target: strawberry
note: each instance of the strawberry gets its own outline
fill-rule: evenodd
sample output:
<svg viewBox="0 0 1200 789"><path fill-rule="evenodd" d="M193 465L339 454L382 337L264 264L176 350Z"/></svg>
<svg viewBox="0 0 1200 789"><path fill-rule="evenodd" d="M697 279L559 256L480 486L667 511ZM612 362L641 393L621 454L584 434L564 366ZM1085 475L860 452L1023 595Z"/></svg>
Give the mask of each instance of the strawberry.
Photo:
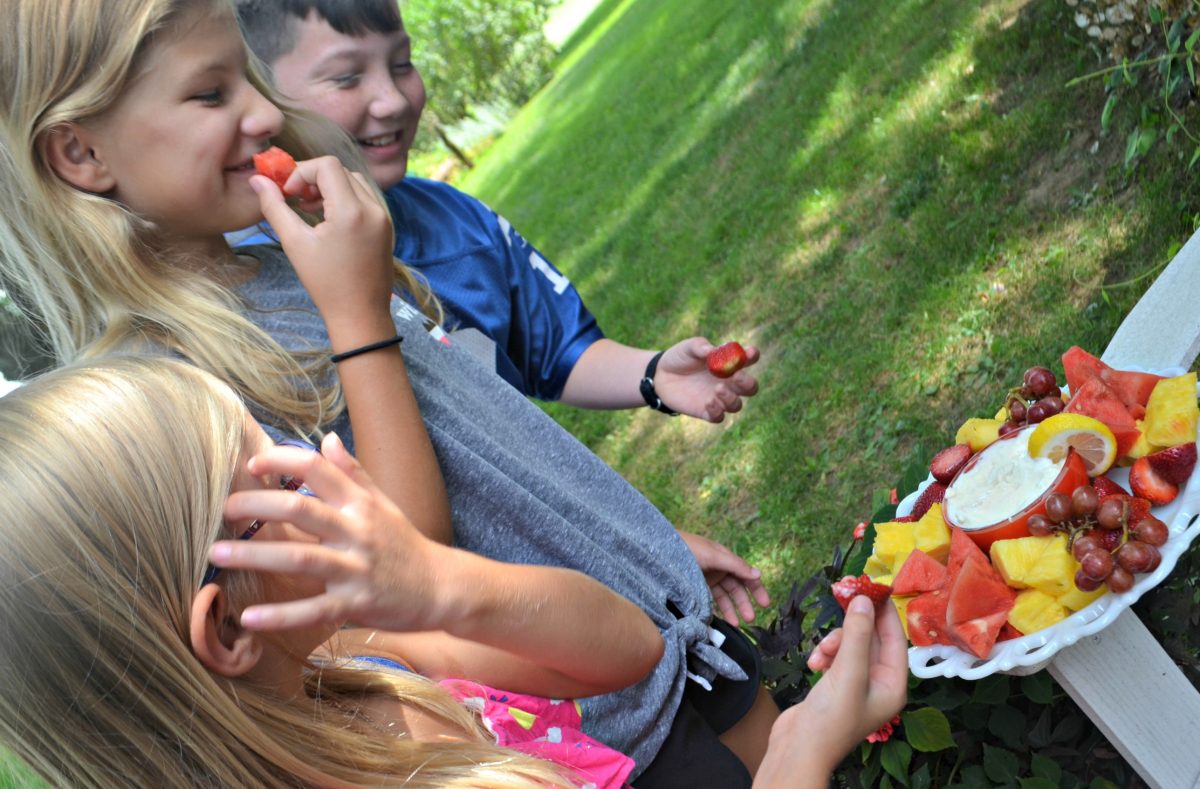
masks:
<svg viewBox="0 0 1200 789"><path fill-rule="evenodd" d="M260 174L270 178L282 189L296 166L296 162L291 155L279 148L274 146L253 155L253 160L256 171Z"/></svg>
<svg viewBox="0 0 1200 789"><path fill-rule="evenodd" d="M867 527L867 523L865 522L859 522L854 528L852 533L854 541L860 541L864 539Z"/></svg>
<svg viewBox="0 0 1200 789"><path fill-rule="evenodd" d="M971 457L972 451L969 444L957 444L942 450L936 454L930 464L930 471L935 480L948 485Z"/></svg>
<svg viewBox="0 0 1200 789"><path fill-rule="evenodd" d="M1190 476L1195 466L1197 458L1197 451L1195 442L1188 442L1150 454L1146 458L1152 468L1166 481L1176 485L1180 485L1186 482Z"/></svg>
<svg viewBox="0 0 1200 789"><path fill-rule="evenodd" d="M1099 528L1089 531L1096 538L1102 548L1110 553L1116 550L1120 545L1123 538L1123 530L1119 529L1113 530Z"/></svg>
<svg viewBox="0 0 1200 789"><path fill-rule="evenodd" d="M911 514L904 516L897 516L892 518L890 522L914 522L920 519L916 516Z"/></svg>
<svg viewBox="0 0 1200 789"><path fill-rule="evenodd" d="M1100 476L1093 479L1091 483L1094 489L1096 490L1100 500L1103 500L1106 496L1116 494L1129 496L1129 492L1124 489L1121 485L1104 476Z"/></svg>
<svg viewBox="0 0 1200 789"><path fill-rule="evenodd" d="M731 341L714 349L707 355L707 366L711 374L720 378L728 378L746 365L748 358L745 350L737 341Z"/></svg>
<svg viewBox="0 0 1200 789"><path fill-rule="evenodd" d="M866 574L857 577L848 575L831 585L832 594L845 612L851 600L858 595L866 595L877 606L886 601L891 594L891 587L873 582Z"/></svg>
<svg viewBox="0 0 1200 789"><path fill-rule="evenodd" d="M914 518L919 519L924 516L933 504L941 502L944 498L947 489L947 485L938 481L934 481L927 486L919 496L914 505L911 513Z"/></svg>
<svg viewBox="0 0 1200 789"><path fill-rule="evenodd" d="M1148 500L1152 506L1164 505L1175 499L1179 491L1177 485L1169 481L1159 474L1150 463L1148 457L1143 457L1136 460L1130 470L1129 482L1134 495Z"/></svg>

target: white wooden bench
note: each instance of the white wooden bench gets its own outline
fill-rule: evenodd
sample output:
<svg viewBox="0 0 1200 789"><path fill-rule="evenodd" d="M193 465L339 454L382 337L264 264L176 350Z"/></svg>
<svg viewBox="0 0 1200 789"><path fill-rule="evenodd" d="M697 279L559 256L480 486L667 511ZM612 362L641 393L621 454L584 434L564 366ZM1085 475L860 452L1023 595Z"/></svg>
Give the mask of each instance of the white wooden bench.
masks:
<svg viewBox="0 0 1200 789"><path fill-rule="evenodd" d="M1200 695L1133 612L1127 610L1110 627L1059 652L1047 669L1149 785L1166 789L1200 787ZM1191 238L1124 320L1101 358L1110 365L1156 369L1190 366L1200 352L1200 232Z"/></svg>

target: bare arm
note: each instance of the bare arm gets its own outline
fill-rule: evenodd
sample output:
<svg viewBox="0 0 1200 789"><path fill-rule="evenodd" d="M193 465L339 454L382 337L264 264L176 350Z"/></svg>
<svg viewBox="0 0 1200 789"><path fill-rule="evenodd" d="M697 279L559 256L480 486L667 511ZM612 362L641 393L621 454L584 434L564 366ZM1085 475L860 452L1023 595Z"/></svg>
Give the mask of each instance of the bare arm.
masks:
<svg viewBox="0 0 1200 789"><path fill-rule="evenodd" d="M655 385L658 396L673 410L712 422L721 422L725 414L741 411L743 398L757 393L757 380L744 369L726 380L715 377L707 370L706 357L713 346L706 339L695 337L678 343L667 350L658 364ZM655 351L633 348L608 339L600 339L587 348L576 363L563 389L562 401L578 407L597 409L617 409L645 406L639 390L639 384ZM747 351L750 365L759 359L759 351L751 346Z"/></svg>
<svg viewBox="0 0 1200 789"><path fill-rule="evenodd" d="M284 447L274 448L250 460L251 474L284 474L303 479L319 499L277 490L244 491L230 495L225 515L232 519L256 518L289 522L319 538L320 542L225 541L214 546L213 561L220 566L316 577L324 581L325 593L305 600L247 607L241 623L249 629L277 630L348 621L367 626L417 635L390 643L409 647L389 649L433 677L457 675L552 695L590 695L628 685L642 678L660 660L664 647L658 629L640 609L593 579L575 571L551 567L502 563L430 541L414 529L397 507L373 485L365 472L334 436L325 440L322 455ZM440 643L429 631L442 631Z"/></svg>
<svg viewBox="0 0 1200 789"><path fill-rule="evenodd" d="M754 780L754 789L793 789L797 787L826 787L836 766L858 743L901 711L906 701L908 670L905 638L894 605L889 601L875 609L869 599L860 595L851 602L843 627L828 635L809 657L809 668L825 673L801 703L785 711L773 725L767 753Z"/></svg>
<svg viewBox="0 0 1200 789"><path fill-rule="evenodd" d="M393 278L391 218L361 176L348 171L332 157L300 162L288 183L289 190L298 192L305 184L319 187L323 203L305 203L306 208L324 207L325 221L311 228L287 206L279 189L267 178L252 178L266 217L278 233L288 257L326 324L332 350L336 353L368 345L396 335L389 308ZM422 533L445 544L452 539L449 509L443 479L407 376L402 354L397 346L358 355L336 365L353 426L361 462L375 474L381 488L403 508Z"/></svg>

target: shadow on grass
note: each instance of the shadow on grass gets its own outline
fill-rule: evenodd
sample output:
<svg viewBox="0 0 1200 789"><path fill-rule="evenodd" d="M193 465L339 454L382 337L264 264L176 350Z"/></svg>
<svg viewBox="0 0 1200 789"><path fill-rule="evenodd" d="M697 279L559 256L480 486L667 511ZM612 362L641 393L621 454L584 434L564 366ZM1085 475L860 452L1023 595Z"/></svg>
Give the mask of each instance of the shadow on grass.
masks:
<svg viewBox="0 0 1200 789"><path fill-rule="evenodd" d="M672 518L752 552L782 579L805 576L854 522L869 514L871 497L917 447L940 448L964 417L995 407L1004 385L1031 363L1050 363L1075 342L1100 352L1137 292L1104 303L1098 284L1151 267L1170 237L1188 234L1171 202L1131 196L1120 212L1143 216L1139 223L1114 214L1112 205L1029 200L1073 134L1089 135L1101 99L1099 84L1068 93L1061 86L1084 67L1058 34L1069 23L1063 10L1046 4L938 2L709 2L642 0L622 7L599 40L531 106L471 189L495 205L569 273L612 337L656 348L697 332L717 340L747 336L767 349L761 369L762 394L724 430L671 423L651 415L553 413L635 481ZM1105 158L1060 170L1083 187L1104 177ZM1075 226L1095 243L1079 252L1070 248ZM1121 233L1106 235L1105 223L1121 224Z"/></svg>

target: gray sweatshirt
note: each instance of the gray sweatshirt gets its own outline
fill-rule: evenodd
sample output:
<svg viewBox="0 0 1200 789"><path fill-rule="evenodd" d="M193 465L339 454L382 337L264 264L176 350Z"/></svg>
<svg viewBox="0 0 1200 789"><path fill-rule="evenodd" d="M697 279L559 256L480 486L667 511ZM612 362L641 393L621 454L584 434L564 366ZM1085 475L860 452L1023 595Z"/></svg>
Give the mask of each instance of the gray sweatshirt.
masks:
<svg viewBox="0 0 1200 789"><path fill-rule="evenodd" d="M649 501L552 419L464 349L432 338L420 313L400 299L393 299L393 312L409 377L445 480L457 545L497 560L566 567L587 573L640 606L661 630L666 646L662 660L643 681L622 691L582 700L584 728L591 736L631 756L638 764L635 775L651 762L667 734L677 710L688 671L710 678L715 674L743 679L741 668L707 642L712 596L696 561L672 525ZM239 291L251 306L247 315L289 350L325 350L329 346L325 325L282 252L277 247L259 246L239 249L261 260L260 272ZM328 426L354 451L348 417L344 414Z"/></svg>

